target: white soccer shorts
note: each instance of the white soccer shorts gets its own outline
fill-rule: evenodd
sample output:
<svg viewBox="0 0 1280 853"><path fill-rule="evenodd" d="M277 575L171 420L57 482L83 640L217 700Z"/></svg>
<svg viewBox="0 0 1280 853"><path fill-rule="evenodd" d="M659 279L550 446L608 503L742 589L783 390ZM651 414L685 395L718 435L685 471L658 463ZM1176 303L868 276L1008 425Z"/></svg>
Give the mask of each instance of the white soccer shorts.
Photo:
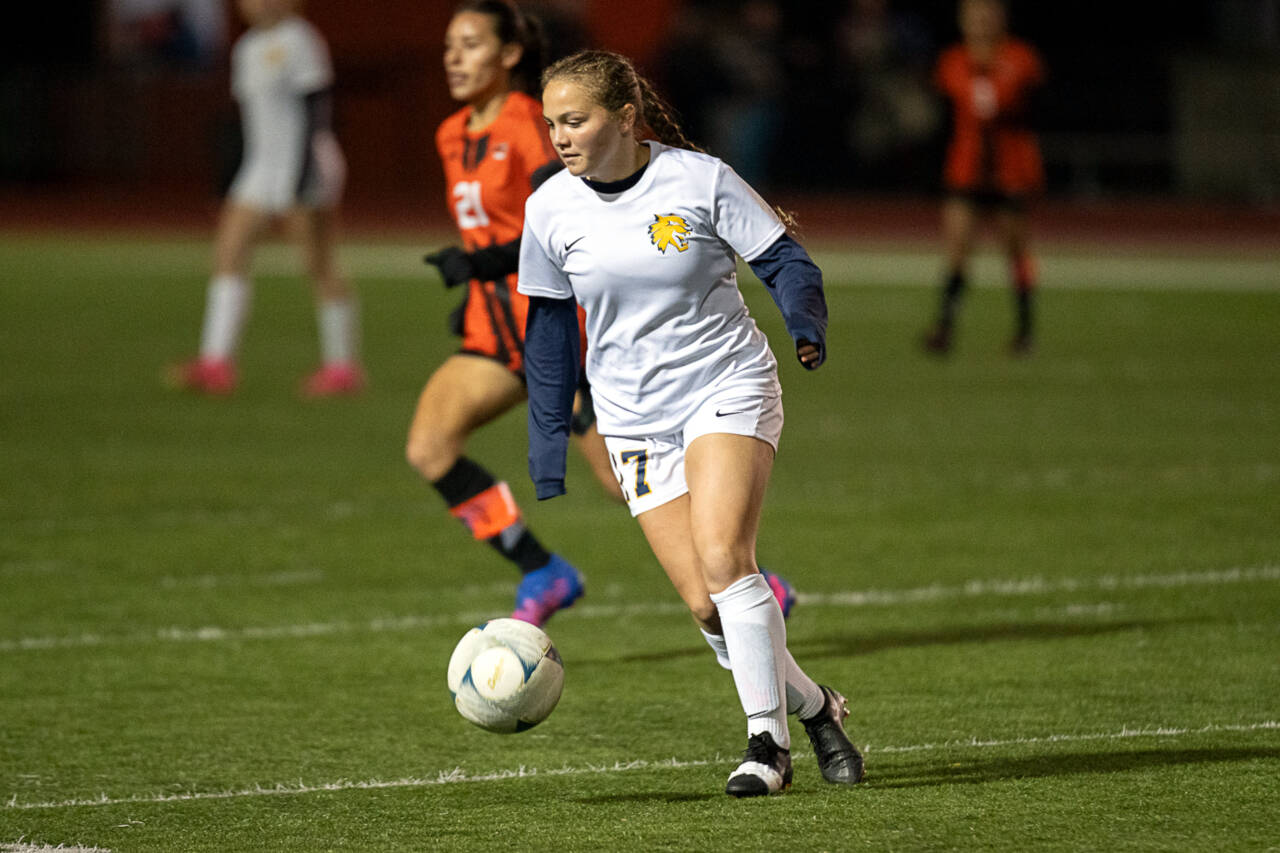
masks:
<svg viewBox="0 0 1280 853"><path fill-rule="evenodd" d="M305 180L301 180L302 165L299 158L286 153L273 159L261 157L242 164L228 195L238 203L269 213L283 213L297 206L321 209L335 208L341 199L346 177L346 161L339 145L332 133L319 133L312 141L309 152L310 160Z"/></svg>
<svg viewBox="0 0 1280 853"><path fill-rule="evenodd" d="M612 436L604 436L611 464L620 484L629 509L633 517L671 501L689 492L684 470L685 448L700 436L716 433L749 436L764 440L777 450L783 423L783 409L780 397L742 397L740 391L713 396L697 409L679 433L641 439Z"/></svg>

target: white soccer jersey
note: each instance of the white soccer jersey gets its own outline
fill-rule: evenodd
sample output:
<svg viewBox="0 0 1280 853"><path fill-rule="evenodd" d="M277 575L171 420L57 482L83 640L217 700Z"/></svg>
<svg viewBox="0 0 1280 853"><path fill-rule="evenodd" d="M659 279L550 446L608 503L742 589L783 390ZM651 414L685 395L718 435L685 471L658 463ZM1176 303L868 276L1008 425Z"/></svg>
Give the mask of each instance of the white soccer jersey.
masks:
<svg viewBox="0 0 1280 853"><path fill-rule="evenodd" d="M588 347L586 366L601 434L636 438L677 433L700 402L723 391L741 390L744 396L779 396L776 362L765 337L749 315L737 285L735 253L750 262L786 232L771 207L723 162L711 156L650 142L651 160L637 184L621 193L601 194L565 170L555 175L528 199L520 256L519 291L532 297L575 298L585 310Z"/></svg>
<svg viewBox="0 0 1280 853"><path fill-rule="evenodd" d="M291 15L271 27L250 29L237 42L232 51L232 91L240 105L244 135L244 157L230 194L236 199L267 210L283 210L300 201L310 203L327 203L337 191L332 185L335 179L340 183L341 155L332 139L325 140L325 148L314 152L308 134L305 97L332 85L333 73L326 44L317 30L304 19ZM312 162L318 156L331 162Z"/></svg>

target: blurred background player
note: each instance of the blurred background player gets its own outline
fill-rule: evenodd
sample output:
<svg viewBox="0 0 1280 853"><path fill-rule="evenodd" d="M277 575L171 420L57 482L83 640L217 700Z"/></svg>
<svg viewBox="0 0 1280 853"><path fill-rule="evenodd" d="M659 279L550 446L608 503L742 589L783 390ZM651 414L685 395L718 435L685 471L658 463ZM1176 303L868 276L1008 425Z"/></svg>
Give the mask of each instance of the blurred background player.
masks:
<svg viewBox="0 0 1280 853"><path fill-rule="evenodd" d="M507 0L469 0L457 6L445 35L444 64L451 97L466 105L446 119L437 130L436 143L445 173L448 201L464 246L446 248L427 256L449 287L466 286L467 295L460 317L461 350L444 361L430 377L419 398L408 434L406 453L409 463L439 490L451 514L463 522L477 540L486 541L522 571L513 616L539 625L583 595L583 576L561 556L548 552L528 529L507 485L463 454L470 433L525 401L523 342L528 299L515 291L525 201L538 181L560 167L548 139L539 101L527 93L538 85L545 49L538 24ZM581 449L608 492L622 499L602 440L584 411L576 427Z"/></svg>
<svg viewBox="0 0 1280 853"><path fill-rule="evenodd" d="M949 352L953 343L955 319L967 282L967 265L979 216L993 213L1010 267L1016 316L1011 352L1026 355L1033 347L1036 270L1028 246L1026 205L1030 197L1043 189L1044 176L1037 139L1028 121L1032 95L1043 83L1046 75L1040 56L1030 44L1007 35L1006 10L1003 0L962 0L957 14L963 42L944 51L936 67L936 82L952 106L954 124L944 166L944 185L947 195L943 208L943 229L947 264L937 321L924 340L926 350L941 354Z"/></svg>
<svg viewBox="0 0 1280 853"><path fill-rule="evenodd" d="M335 266L336 212L345 177L345 160L332 129L332 89L334 77L326 43L318 31L298 14L299 0L239 0L240 13L250 29L236 42L232 54L232 89L240 108L244 132L244 157L222 208L215 241L214 274L209 283L198 358L172 369L170 382L185 389L215 395L231 394L237 384L236 355L251 305L252 287L249 275L254 247L275 219L282 219L290 234L302 247L306 270L314 282L322 364L302 385L303 394L320 397L360 392L365 382L358 354L358 305L354 294Z"/></svg>

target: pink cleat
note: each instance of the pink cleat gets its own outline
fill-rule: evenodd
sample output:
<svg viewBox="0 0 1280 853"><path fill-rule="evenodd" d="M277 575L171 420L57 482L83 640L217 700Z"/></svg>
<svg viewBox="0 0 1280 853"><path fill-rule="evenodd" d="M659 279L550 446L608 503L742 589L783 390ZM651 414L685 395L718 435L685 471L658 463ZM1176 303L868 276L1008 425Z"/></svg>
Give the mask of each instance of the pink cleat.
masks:
<svg viewBox="0 0 1280 853"><path fill-rule="evenodd" d="M761 568L760 572L767 582L777 601L782 611L784 618L787 618L796 601L796 594L793 586L784 578L768 570Z"/></svg>
<svg viewBox="0 0 1280 853"><path fill-rule="evenodd" d="M237 373L233 362L228 359L218 359L200 358L170 367L166 373L167 384L176 389L213 396L228 396L234 392L238 383Z"/></svg>
<svg viewBox="0 0 1280 853"><path fill-rule="evenodd" d="M570 606L584 594L584 579L579 571L557 554L553 554L545 566L525 574L517 590L516 605L512 617L540 627L556 612Z"/></svg>
<svg viewBox="0 0 1280 853"><path fill-rule="evenodd" d="M355 395L364 389L366 382L362 369L354 364L342 363L325 364L306 379L301 390L303 396L309 398L319 398Z"/></svg>

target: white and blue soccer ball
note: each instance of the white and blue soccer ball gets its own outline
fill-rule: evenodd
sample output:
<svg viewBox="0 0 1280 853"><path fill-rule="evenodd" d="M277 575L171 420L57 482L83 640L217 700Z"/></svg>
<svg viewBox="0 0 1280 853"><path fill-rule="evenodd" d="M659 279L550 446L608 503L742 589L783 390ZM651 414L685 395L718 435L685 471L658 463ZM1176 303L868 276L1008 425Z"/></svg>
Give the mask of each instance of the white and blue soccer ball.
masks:
<svg viewBox="0 0 1280 853"><path fill-rule="evenodd" d="M510 618L497 618L470 629L458 643L449 661L447 683L457 709L465 719L490 732L509 733L525 731L546 719L558 703L562 691L564 672L560 656L548 635L533 624Z"/></svg>

